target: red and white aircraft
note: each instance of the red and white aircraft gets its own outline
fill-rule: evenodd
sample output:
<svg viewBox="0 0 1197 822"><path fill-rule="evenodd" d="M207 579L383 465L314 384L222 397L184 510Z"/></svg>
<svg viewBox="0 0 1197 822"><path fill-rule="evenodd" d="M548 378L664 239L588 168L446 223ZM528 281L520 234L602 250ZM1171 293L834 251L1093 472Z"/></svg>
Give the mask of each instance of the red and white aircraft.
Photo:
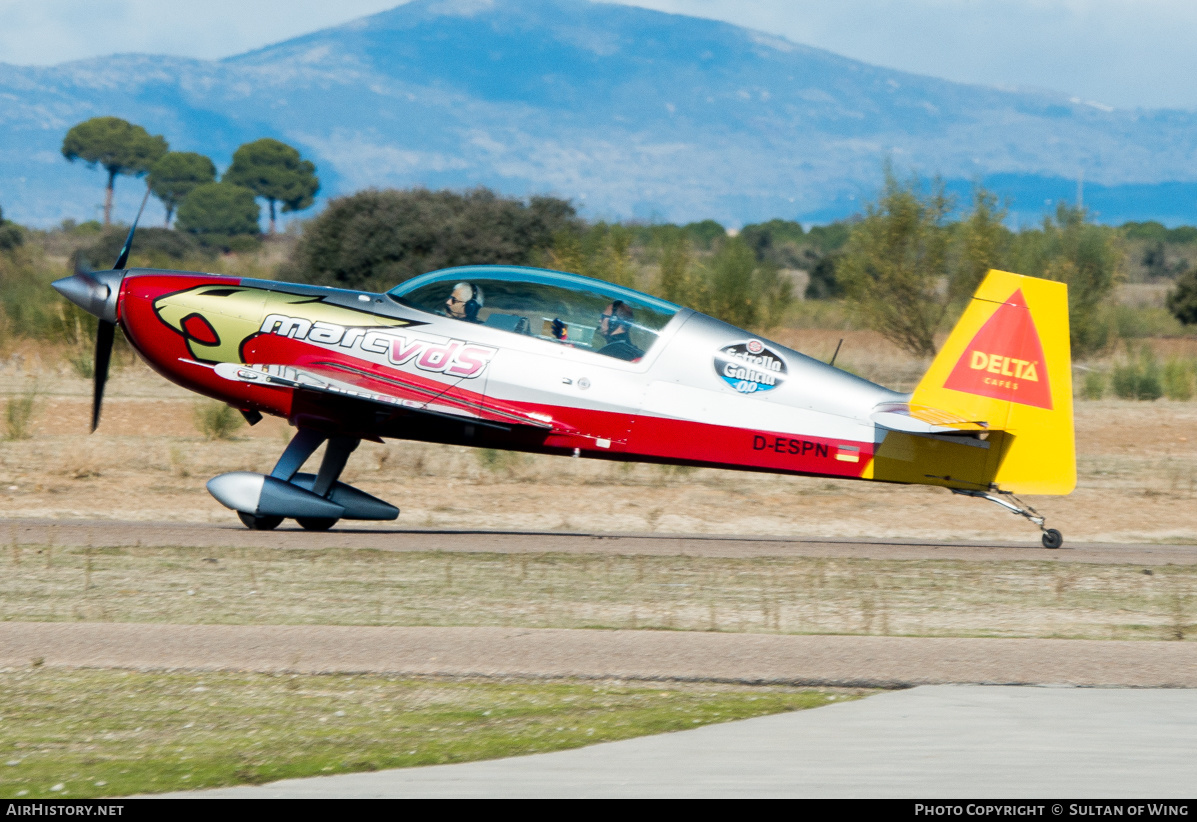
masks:
<svg viewBox="0 0 1197 822"><path fill-rule="evenodd" d="M99 318L92 430L97 424L116 324L153 369L179 385L235 406L252 425L267 413L285 418L298 430L270 475L236 472L212 478L207 488L251 529L269 529L292 517L306 529L324 530L340 520L390 520L399 509L337 480L360 440L406 439L561 455L931 485L997 502L1041 527L1045 547L1060 547L1062 536L1013 493L1067 494L1076 486L1066 289L1063 284L991 271L914 394L898 393L701 313L619 286L562 272L511 266L474 266L430 272L378 293L168 270L124 269L133 232L112 272L79 272L53 284L58 291ZM316 475L299 473L304 462L326 441L328 445Z"/></svg>

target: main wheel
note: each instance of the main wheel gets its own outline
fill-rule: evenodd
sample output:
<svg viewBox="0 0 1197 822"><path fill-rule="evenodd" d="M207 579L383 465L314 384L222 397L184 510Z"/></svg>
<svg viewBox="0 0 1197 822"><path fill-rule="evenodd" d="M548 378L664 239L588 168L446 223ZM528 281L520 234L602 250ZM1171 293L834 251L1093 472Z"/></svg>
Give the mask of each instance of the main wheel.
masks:
<svg viewBox="0 0 1197 822"><path fill-rule="evenodd" d="M1057 549L1062 546L1063 540L1061 532L1055 529L1048 529L1043 533L1042 540L1043 546L1048 549Z"/></svg>
<svg viewBox="0 0 1197 822"><path fill-rule="evenodd" d="M327 531L336 524L339 520L338 518L308 518L297 518L297 522L303 529L311 531Z"/></svg>
<svg viewBox="0 0 1197 822"><path fill-rule="evenodd" d="M248 529L264 531L276 529L284 519L280 516L257 516L241 512L238 512L238 517Z"/></svg>

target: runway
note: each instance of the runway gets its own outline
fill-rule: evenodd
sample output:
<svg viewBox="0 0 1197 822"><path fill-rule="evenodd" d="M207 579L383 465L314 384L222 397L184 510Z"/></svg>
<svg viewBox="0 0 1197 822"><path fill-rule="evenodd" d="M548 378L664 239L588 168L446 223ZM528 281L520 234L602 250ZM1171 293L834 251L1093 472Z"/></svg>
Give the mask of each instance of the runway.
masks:
<svg viewBox="0 0 1197 822"><path fill-rule="evenodd" d="M931 686L876 695L853 702L566 751L488 761L291 780L264 785L211 790L177 796L257 798L446 797L869 797L937 799L1132 798L1191 798L1197 779L1197 691L1022 688L985 686ZM1056 815L1048 806L1039 815Z"/></svg>
<svg viewBox="0 0 1197 822"><path fill-rule="evenodd" d="M1025 542L976 542L865 541L720 535L420 529L392 525L345 523L325 533L306 532L289 522L276 531L253 532L232 521L226 524L92 520L9 519L0 524L0 539L14 544L99 547L118 546L247 547L290 549L354 548L375 550L514 553L545 553L721 557L736 558L775 556L907 560L1032 561L1151 565L1197 565L1197 545L1088 543L1066 543L1061 550L1042 549L1036 532L1028 527Z"/></svg>

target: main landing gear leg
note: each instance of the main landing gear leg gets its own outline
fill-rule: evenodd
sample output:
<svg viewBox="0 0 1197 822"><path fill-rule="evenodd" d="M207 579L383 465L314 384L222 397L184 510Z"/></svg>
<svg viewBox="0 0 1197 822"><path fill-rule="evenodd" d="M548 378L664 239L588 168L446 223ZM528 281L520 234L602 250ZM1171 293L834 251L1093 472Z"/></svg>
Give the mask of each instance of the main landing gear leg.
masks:
<svg viewBox="0 0 1197 822"><path fill-rule="evenodd" d="M325 498L342 473L349 457L361 442L359 438L335 436L329 438L319 471L310 491ZM303 517L297 519L298 524L306 530L323 531L330 529L338 520L333 518Z"/></svg>
<svg viewBox="0 0 1197 822"><path fill-rule="evenodd" d="M1023 517L1038 527L1042 532L1042 545L1048 549L1059 549L1063 543L1062 535L1058 529L1045 528L1045 518L1037 513L1030 505L1017 498L1013 493L994 489L994 493L982 491L961 489L951 489L953 493L985 499Z"/></svg>
<svg viewBox="0 0 1197 822"><path fill-rule="evenodd" d="M285 482L289 482L307 460L328 437L312 429L300 428L291 440L276 464L270 475Z"/></svg>

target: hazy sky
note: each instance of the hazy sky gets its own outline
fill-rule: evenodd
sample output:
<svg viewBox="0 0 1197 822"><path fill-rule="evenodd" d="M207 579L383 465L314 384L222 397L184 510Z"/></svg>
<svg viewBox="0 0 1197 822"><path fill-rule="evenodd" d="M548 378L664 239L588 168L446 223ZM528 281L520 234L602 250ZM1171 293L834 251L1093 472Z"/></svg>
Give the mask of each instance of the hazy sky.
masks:
<svg viewBox="0 0 1197 822"><path fill-rule="evenodd" d="M875 64L967 82L1052 89L1118 107L1197 107L1197 4L1191 0L836 0L623 0L629 4L718 19L759 29ZM0 62L42 65L121 51L162 53L203 58L224 57L393 7L397 0L213 0L186 4L156 0L0 0Z"/></svg>

